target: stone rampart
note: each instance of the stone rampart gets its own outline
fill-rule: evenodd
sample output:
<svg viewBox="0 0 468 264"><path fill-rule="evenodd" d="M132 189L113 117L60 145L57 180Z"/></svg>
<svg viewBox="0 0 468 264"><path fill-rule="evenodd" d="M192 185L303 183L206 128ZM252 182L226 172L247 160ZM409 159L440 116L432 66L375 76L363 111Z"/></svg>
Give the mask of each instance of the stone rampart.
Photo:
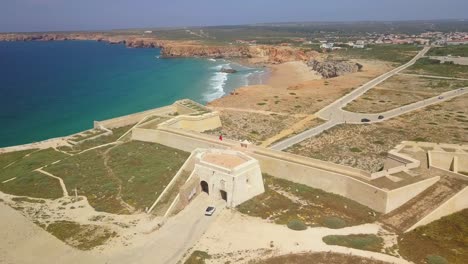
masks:
<svg viewBox="0 0 468 264"><path fill-rule="evenodd" d="M167 115L171 113L175 112L175 108L171 105L166 107L157 108L145 111L124 116L122 116L106 120L98 121L94 121L94 128L98 128L101 126L108 128L115 128L129 125L134 124L142 120L144 117L152 115Z"/></svg>
<svg viewBox="0 0 468 264"><path fill-rule="evenodd" d="M460 191L430 213L424 217L411 227L404 232L410 231L420 226L426 225L443 217L454 213L464 209L468 208L468 187L466 187Z"/></svg>

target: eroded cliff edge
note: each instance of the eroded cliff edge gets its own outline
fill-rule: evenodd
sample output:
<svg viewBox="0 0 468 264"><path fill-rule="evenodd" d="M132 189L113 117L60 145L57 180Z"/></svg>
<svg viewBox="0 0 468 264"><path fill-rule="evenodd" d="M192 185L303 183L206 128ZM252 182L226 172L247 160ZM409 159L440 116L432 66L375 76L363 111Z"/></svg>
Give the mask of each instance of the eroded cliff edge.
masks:
<svg viewBox="0 0 468 264"><path fill-rule="evenodd" d="M188 41L162 40L155 37L149 37L138 35L111 35L104 33L71 33L67 34L53 33L38 34L32 33L30 34L0 34L0 41L55 41L78 40L86 40L103 41L112 44L124 44L128 47L135 48L160 48L162 57L192 57L238 59L248 59L252 63L261 63L276 64L291 61L302 61L306 62L318 55L316 51L307 51L299 48L278 46L260 45L249 46L245 45L209 45L196 41Z"/></svg>

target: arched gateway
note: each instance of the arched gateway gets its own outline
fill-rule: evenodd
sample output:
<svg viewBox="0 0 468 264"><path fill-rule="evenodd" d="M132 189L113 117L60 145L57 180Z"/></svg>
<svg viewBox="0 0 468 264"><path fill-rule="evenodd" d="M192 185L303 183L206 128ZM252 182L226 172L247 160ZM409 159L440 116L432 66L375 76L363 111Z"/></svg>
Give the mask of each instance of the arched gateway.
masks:
<svg viewBox="0 0 468 264"><path fill-rule="evenodd" d="M201 181L200 183L202 191L207 193L208 195L209 193L209 187L207 182L205 181Z"/></svg>

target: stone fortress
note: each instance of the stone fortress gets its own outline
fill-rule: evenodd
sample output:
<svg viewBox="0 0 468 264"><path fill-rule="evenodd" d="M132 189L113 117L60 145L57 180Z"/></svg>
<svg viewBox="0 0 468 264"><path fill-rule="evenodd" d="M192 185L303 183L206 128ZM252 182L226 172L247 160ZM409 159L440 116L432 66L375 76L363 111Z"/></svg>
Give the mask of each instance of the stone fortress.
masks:
<svg viewBox="0 0 468 264"><path fill-rule="evenodd" d="M206 192L211 197L226 200L226 207L234 207L264 192L264 187L260 167L258 161L239 151L212 149L200 150L195 157L195 165L192 174L194 179L186 186L181 189L189 194L183 196L187 198L181 203L187 204L195 194L201 191Z"/></svg>
<svg viewBox="0 0 468 264"><path fill-rule="evenodd" d="M176 102L172 105L135 114L95 123L95 127L103 126L112 128L138 122L132 130L131 140L151 142L157 143L192 153L163 193L148 211L152 210L171 188L178 188L178 194L165 214L169 216L181 210L199 193L206 192L213 198L225 200L228 207L233 207L263 192L262 173L340 195L360 203L374 210L388 215L387 224L401 231L407 231L468 207L468 178L465 174L468 170L467 166L468 146L419 142L403 142L388 153L384 170L373 173L350 167L266 148L228 139L221 140L216 136L200 133L222 126L219 114L200 104L187 99ZM165 118L163 123L154 117ZM405 212L412 213L402 217ZM184 184L175 183L182 180Z"/></svg>

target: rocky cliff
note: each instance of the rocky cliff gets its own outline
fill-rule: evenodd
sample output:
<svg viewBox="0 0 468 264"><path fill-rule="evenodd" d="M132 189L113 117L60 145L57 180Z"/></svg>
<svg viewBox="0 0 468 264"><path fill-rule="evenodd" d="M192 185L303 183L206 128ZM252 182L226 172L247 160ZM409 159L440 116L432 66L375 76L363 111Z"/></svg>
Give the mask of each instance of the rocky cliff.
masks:
<svg viewBox="0 0 468 264"><path fill-rule="evenodd" d="M296 48L263 45L255 46L225 45L208 45L195 41L184 41L162 40L152 37L143 37L139 35L110 35L106 33L75 33L65 34L46 33L42 34L0 34L0 41L54 41L77 40L87 40L104 41L113 44L124 44L129 47L134 48L161 48L161 55L164 57L195 57L218 58L229 58L256 59L253 63L273 63L273 64L299 60L304 61L308 61L319 54L311 50L306 52Z"/></svg>
<svg viewBox="0 0 468 264"><path fill-rule="evenodd" d="M341 76L347 74L356 72L362 69L362 65L358 63L354 63L349 61L337 60L331 60L322 62L314 59L308 62L308 66L310 67L315 71L321 74L325 78L331 78Z"/></svg>

